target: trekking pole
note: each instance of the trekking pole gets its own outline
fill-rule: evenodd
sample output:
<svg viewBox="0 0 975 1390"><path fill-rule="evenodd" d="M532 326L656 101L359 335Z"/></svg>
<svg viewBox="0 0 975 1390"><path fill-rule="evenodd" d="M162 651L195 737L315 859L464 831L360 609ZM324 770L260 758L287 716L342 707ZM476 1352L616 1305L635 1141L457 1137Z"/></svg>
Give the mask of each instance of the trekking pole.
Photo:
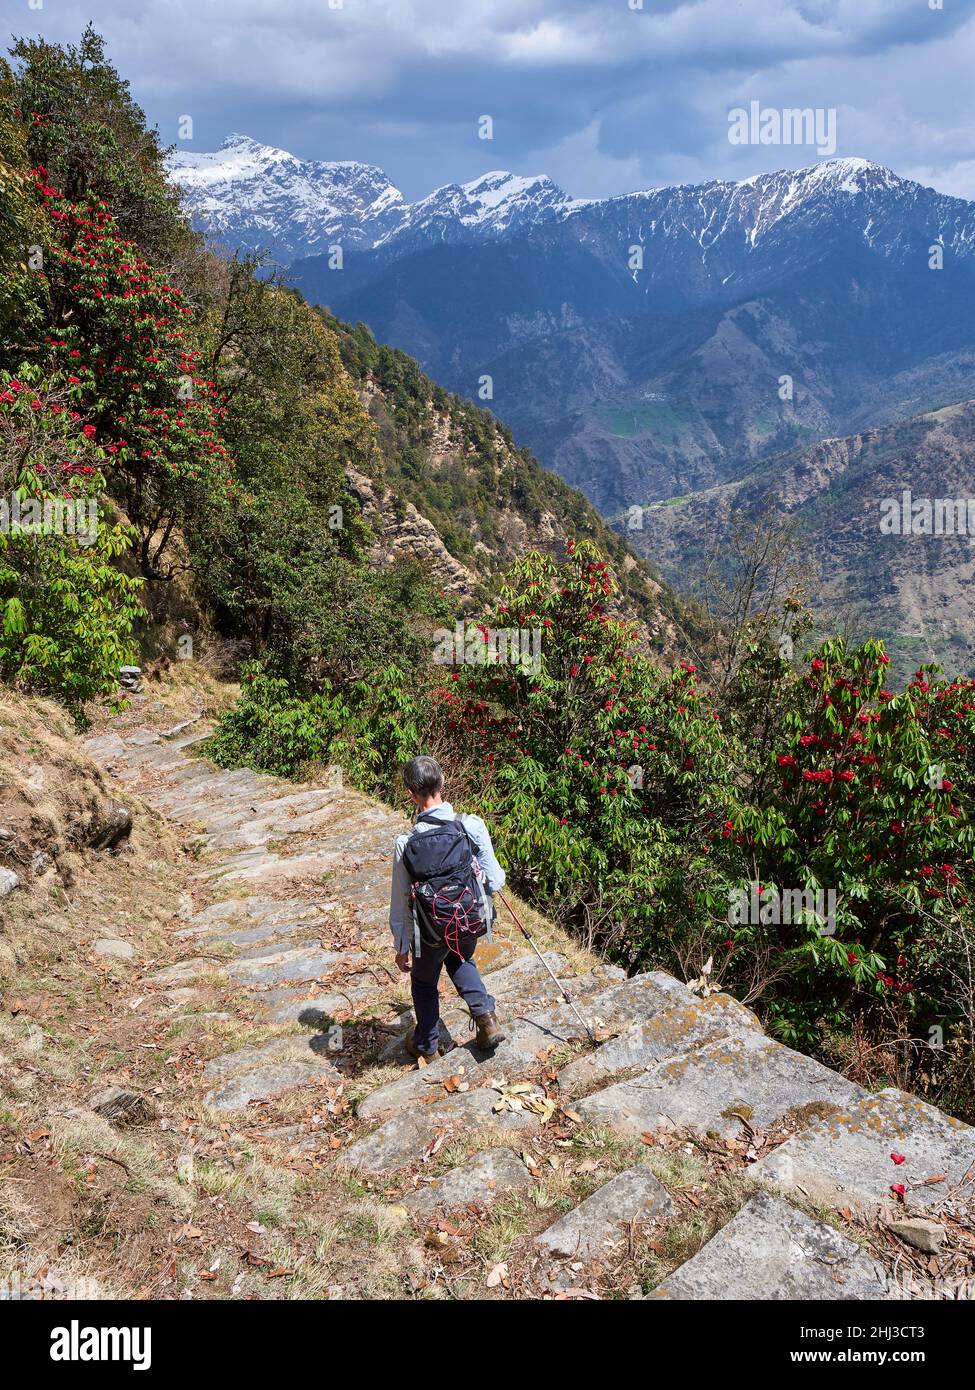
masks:
<svg viewBox="0 0 975 1390"><path fill-rule="evenodd" d="M499 891L497 895L504 905L522 934L531 947L558 988L566 1003L572 1010L584 1028L591 1042L596 1045L597 1041L594 1032L588 1023L584 1019L562 983L558 979L527 929L517 916L504 894Z"/></svg>

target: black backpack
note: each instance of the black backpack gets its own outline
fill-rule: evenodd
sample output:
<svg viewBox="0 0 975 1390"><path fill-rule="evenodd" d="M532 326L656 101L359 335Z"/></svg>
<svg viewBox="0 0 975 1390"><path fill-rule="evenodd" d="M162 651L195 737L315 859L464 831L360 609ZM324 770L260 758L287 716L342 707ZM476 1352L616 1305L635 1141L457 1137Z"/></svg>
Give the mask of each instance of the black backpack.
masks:
<svg viewBox="0 0 975 1390"><path fill-rule="evenodd" d="M463 936L478 938L490 931L493 910L482 879L475 873L473 863L475 848L458 814L446 821L428 811L416 819L429 822L431 829L411 835L403 851L403 861L410 878L414 928L414 954L419 955L423 949L443 955L450 951L460 956Z"/></svg>

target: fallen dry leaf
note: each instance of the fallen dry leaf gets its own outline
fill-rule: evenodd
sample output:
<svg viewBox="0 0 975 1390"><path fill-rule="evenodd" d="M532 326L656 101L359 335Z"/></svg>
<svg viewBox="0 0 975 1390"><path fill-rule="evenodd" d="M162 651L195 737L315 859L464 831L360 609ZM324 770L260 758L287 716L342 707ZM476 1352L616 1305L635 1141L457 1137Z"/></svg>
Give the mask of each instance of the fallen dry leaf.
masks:
<svg viewBox="0 0 975 1390"><path fill-rule="evenodd" d="M422 1156L422 1162L426 1163L440 1150L445 1140L446 1135L444 1131L439 1131L427 1147Z"/></svg>

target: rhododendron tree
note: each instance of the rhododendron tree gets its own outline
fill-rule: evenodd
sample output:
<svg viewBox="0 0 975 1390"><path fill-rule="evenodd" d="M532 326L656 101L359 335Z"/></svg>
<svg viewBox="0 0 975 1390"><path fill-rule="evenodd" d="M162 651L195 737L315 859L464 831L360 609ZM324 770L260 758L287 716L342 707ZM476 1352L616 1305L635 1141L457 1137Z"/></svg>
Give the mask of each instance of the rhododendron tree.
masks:
<svg viewBox="0 0 975 1390"><path fill-rule="evenodd" d="M972 918L972 775L975 750L975 681L945 679L934 667L923 668L900 694L884 688L889 659L878 640L851 647L837 638L824 643L797 669L771 649L753 648L730 698L738 701L738 722L756 732L746 751L747 782L738 808L715 841L715 853L729 868L741 861L769 896L802 886L836 894L836 930L826 933L814 918L774 927L781 947L800 965L779 1005L783 1025L806 1037L816 1025L817 1010L842 1011L854 997L897 995L917 1025L943 1019L948 978L959 967L945 943L962 939ZM729 931L729 950L743 951L769 928L749 921ZM774 712L763 723L762 710Z"/></svg>
<svg viewBox="0 0 975 1390"><path fill-rule="evenodd" d="M462 666L438 696L458 744L473 743L482 762L478 806L493 818L508 866L538 901L565 907L603 941L614 941L631 960L645 957L665 894L670 918L693 906L680 885L693 877L704 854L704 831L726 806L730 792L726 742L716 713L701 690L695 668L685 663L666 675L643 652L636 627L613 615L614 584L607 565L592 544L573 545L562 564L549 556L532 554L514 569L482 634L487 642L489 629L538 629L541 655L536 667L504 661Z"/></svg>
<svg viewBox="0 0 975 1390"><path fill-rule="evenodd" d="M169 283L132 242L121 235L115 218L100 199L74 203L48 182L46 169L34 169L35 187L46 219L47 245L43 266L36 273L45 301L47 372L52 387L65 389L72 407L69 418L81 432L102 447L109 486L140 531L140 558L145 573L158 578L164 551L178 522L212 489L233 490L233 460L220 432L224 411L213 381L203 375L190 331L194 317L179 288Z"/></svg>
<svg viewBox="0 0 975 1390"><path fill-rule="evenodd" d="M716 709L705 677L686 661L664 674L641 650L633 628L613 615L614 585L605 564L591 547L582 544L562 562L531 555L513 573L493 614L474 629L490 653L498 629L536 629L541 633L540 660L503 660L469 663L452 670L435 697L458 762L477 760L471 799L494 823L504 861L524 891L631 962L699 972L710 955L712 978L760 1004L778 1034L813 1047L824 1028L855 1009L877 1015L895 1003L904 1022L920 1032L963 1006L945 1003L962 964L957 953L971 937L971 781L975 728L975 686L923 670L901 695L884 689L888 661L881 642L826 641L800 665L785 658L774 640L754 640ZM789 617L798 642L808 628L793 603ZM735 913L743 899L760 910Z"/></svg>
<svg viewBox="0 0 975 1390"><path fill-rule="evenodd" d="M103 499L102 452L71 420L65 401L46 390L39 367L26 367L20 380L0 373L0 503L4 524L0 529L0 677L24 688L57 696L82 721L85 702L115 689L119 666L134 657L132 632L141 609L138 599L139 581L126 575L115 563L131 544L130 530L111 517Z"/></svg>

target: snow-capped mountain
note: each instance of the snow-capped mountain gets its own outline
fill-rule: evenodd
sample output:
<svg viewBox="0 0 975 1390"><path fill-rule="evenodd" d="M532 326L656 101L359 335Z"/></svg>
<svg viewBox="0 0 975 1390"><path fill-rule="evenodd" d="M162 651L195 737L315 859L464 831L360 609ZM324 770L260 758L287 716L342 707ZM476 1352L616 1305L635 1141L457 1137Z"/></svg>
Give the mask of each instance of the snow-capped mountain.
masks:
<svg viewBox="0 0 975 1390"><path fill-rule="evenodd" d="M575 200L546 178L493 172L408 203L380 171L363 165L314 164L234 136L217 155L180 156L173 164L194 220L233 245L271 244L298 289L345 320L367 322L379 339L408 351L440 384L473 397L484 375L492 378L494 411L551 467L582 490L605 513L722 483L755 462L811 440L850 434L975 396L975 203L941 194L864 158L840 158L738 180L657 188L599 200ZM352 249L340 273L321 253L333 239Z"/></svg>
<svg viewBox="0 0 975 1390"><path fill-rule="evenodd" d="M176 152L169 160L169 169L194 224L228 247L251 251L263 248L283 263L325 252L331 243L363 251L402 240L403 245L471 238L488 240L523 229L576 206L547 176L525 177L502 171L490 172L466 184L448 184L411 206L380 169L353 161L308 161L240 134L230 134L215 153Z"/></svg>
<svg viewBox="0 0 975 1390"><path fill-rule="evenodd" d="M781 238L798 230L808 238L842 224L876 251L896 257L907 248L906 231L922 228L954 255L969 257L975 252L975 229L971 203L939 194L864 158L842 158L739 180L657 188L600 200L572 199L549 178L492 171L464 184L447 184L411 205L380 169L355 161L308 161L234 133L214 153L175 153L169 167L195 224L229 246L251 250L264 247L285 263L324 253L333 241L359 251L383 249L382 261L429 244L495 241L559 221L575 241L598 243L623 236L635 245L666 245L669 252L644 273L633 271L633 282L647 288L683 248L692 246L709 284L727 285L740 273L743 256L759 262L776 253Z"/></svg>
<svg viewBox="0 0 975 1390"><path fill-rule="evenodd" d="M594 202L572 210L571 229L592 244L621 245L624 241L642 247L644 268L632 270L633 283L647 292L656 286L681 284L686 293L737 295L742 286L816 255L817 250L842 238L901 264L937 243L946 256L971 260L975 254L975 206L965 200L943 195L863 158L840 158L800 169L771 172L736 181L667 187Z"/></svg>
<svg viewBox="0 0 975 1390"><path fill-rule="evenodd" d="M409 204L380 169L353 161L308 161L239 134L230 134L215 153L176 152L168 163L173 180L182 190L184 205L196 226L233 250L268 250L275 259L289 265L296 257L324 252L336 239L351 246L372 245L400 223Z"/></svg>
<svg viewBox="0 0 975 1390"><path fill-rule="evenodd" d="M415 242L467 239L489 240L527 229L584 205L570 198L547 176L518 176L505 171L493 171L465 184L450 184L438 189L412 206L400 226L385 238L386 242L410 239Z"/></svg>

